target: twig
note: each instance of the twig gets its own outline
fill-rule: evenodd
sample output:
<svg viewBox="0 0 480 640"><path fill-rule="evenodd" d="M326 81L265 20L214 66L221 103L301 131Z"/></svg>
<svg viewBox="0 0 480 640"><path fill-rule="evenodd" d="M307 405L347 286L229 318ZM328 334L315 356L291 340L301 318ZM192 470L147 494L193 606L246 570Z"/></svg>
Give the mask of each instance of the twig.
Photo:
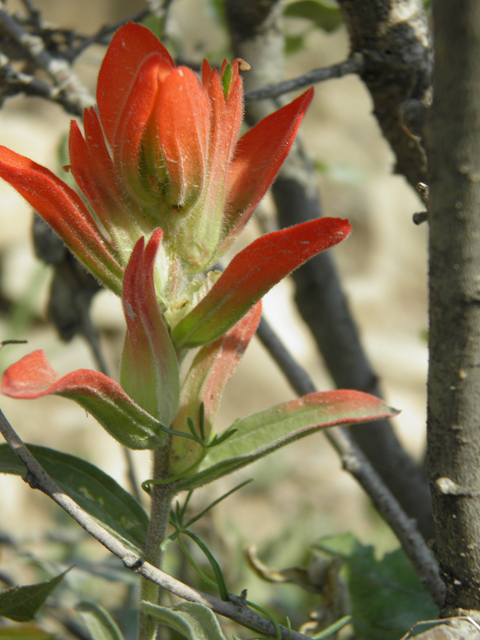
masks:
<svg viewBox="0 0 480 640"><path fill-rule="evenodd" d="M328 67L315 69L290 80L267 86L261 89L247 92L244 98L246 103L263 100L270 98L274 98L287 93L298 90L316 83L322 82L330 79L342 77L349 74L358 74L362 72L364 59L362 54L357 52L352 54L349 58L339 63Z"/></svg>
<svg viewBox="0 0 480 640"><path fill-rule="evenodd" d="M31 96L40 97L59 104L69 113L76 116L81 116L82 114L76 102L72 103L69 96L64 91L28 74L23 73L14 69L6 55L0 52L0 79L5 83L6 87L2 88L0 97L3 98L21 93Z"/></svg>
<svg viewBox="0 0 480 640"><path fill-rule="evenodd" d="M381 397L378 379L362 343L336 268L333 255L326 251L314 257L292 274L295 285L295 301L301 316L309 328L336 387L340 389L355 389ZM349 427L349 432L407 513L417 521L419 529L426 540L435 536L429 488L423 473L398 440L390 421L383 420ZM261 89L267 81L278 84L283 80L284 62L282 55L284 40L281 27L281 2L259 3L254 0L225 0L226 13L233 40L235 55L249 61L253 69L244 76L246 91ZM283 228L318 218L322 213L316 176L311 161L302 148L298 135L295 144L281 169L272 189L279 226ZM272 112L272 100L247 104L246 114L250 124L254 124ZM370 0L358 0L354 3L359 8L371 5Z"/></svg>
<svg viewBox="0 0 480 640"><path fill-rule="evenodd" d="M34 4L33 4L32 0L22 0L26 8L30 15L32 21L38 29L41 25L41 14L39 10L35 8Z"/></svg>
<svg viewBox="0 0 480 640"><path fill-rule="evenodd" d="M93 98L74 73L66 61L58 57L54 58L49 54L41 37L31 34L5 9L0 8L0 22L5 30L13 39L38 66L46 71L55 83L56 90L64 93L69 107L68 112L82 115L85 108L91 106L94 102Z"/></svg>
<svg viewBox="0 0 480 640"><path fill-rule="evenodd" d="M271 621L256 613L249 608L241 596L230 595L230 602L222 601L198 591L163 572L142 559L139 555L126 547L82 509L55 483L31 454L8 421L0 409L0 431L10 447L26 466L27 473L24 479L31 487L40 490L51 498L71 516L82 528L122 561L125 567L139 574L145 578L159 585L175 595L185 600L205 605L216 613L233 620L250 629L271 637L276 637L276 630ZM282 640L311 640L308 636L279 625Z"/></svg>
<svg viewBox="0 0 480 640"><path fill-rule="evenodd" d="M76 34L76 37L82 40L80 44L75 47L70 48L63 56L72 62L86 49L93 44L108 44L112 33L116 32L119 28L128 22L140 22L152 12L149 8L136 13L126 19L122 20L110 25L106 25L100 28L96 33L91 36L80 36Z"/></svg>
<svg viewBox="0 0 480 640"><path fill-rule="evenodd" d="M422 583L439 607L443 605L445 589L443 582L440 580L438 567L422 536L418 532L415 521L408 518L395 498L385 485L365 456L353 441L347 430L341 426L324 431L325 435L340 455L344 469L352 474L370 497L379 513L393 530L416 571ZM317 391L308 374L292 357L268 323L262 317L257 334L298 395L303 395Z"/></svg>

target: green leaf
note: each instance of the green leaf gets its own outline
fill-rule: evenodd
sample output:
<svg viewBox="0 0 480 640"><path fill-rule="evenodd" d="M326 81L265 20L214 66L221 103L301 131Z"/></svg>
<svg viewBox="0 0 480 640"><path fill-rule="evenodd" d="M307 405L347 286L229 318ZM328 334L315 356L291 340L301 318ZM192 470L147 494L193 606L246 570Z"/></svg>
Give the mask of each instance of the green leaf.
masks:
<svg viewBox="0 0 480 640"><path fill-rule="evenodd" d="M24 399L33 399L50 395L57 395L74 400L96 419L116 440L128 448L137 449L155 449L165 444L168 440L166 429L158 420L143 409L127 395L120 384L98 371L82 369L70 373L62 377L52 368L43 350L37 350L25 356L20 360L7 368L1 379L1 392L10 397Z"/></svg>
<svg viewBox="0 0 480 640"><path fill-rule="evenodd" d="M285 17L292 17L309 19L314 23L316 27L328 32L333 31L342 24L342 15L340 9L332 3L320 0L299 0L286 6L284 13Z"/></svg>
<svg viewBox="0 0 480 640"><path fill-rule="evenodd" d="M93 640L123 640L122 634L115 622L108 612L100 606L95 604L84 601L78 604L76 609L82 617Z"/></svg>
<svg viewBox="0 0 480 640"><path fill-rule="evenodd" d="M44 582L31 585L15 587L6 590L0 593L0 616L18 622L27 622L32 619L48 597L62 580L67 571L49 580Z"/></svg>
<svg viewBox="0 0 480 640"><path fill-rule="evenodd" d="M437 617L438 611L430 595L426 592L404 552L400 549L386 555L380 560L374 559L374 547L361 545L352 535L347 535L322 539L319 546L323 550L341 556L344 560L347 570L347 581L349 588L353 617L352 621L357 635L363 640L398 640L419 620L432 619Z"/></svg>
<svg viewBox="0 0 480 640"><path fill-rule="evenodd" d="M319 633L314 635L311 640L325 640L331 636L336 632L351 622L352 618L351 614L341 618Z"/></svg>
<svg viewBox="0 0 480 640"><path fill-rule="evenodd" d="M51 640L55 637L53 633L48 633L35 624L22 624L20 625L16 625L0 627L0 640Z"/></svg>
<svg viewBox="0 0 480 640"><path fill-rule="evenodd" d="M208 443L214 419L219 407L223 392L256 330L261 316L261 302L259 302L223 336L212 343L203 346L196 355L182 384L180 408L171 426L176 431L183 431L191 422L191 418L199 416L199 429L200 441L196 443L181 437L173 437L169 453L169 473L173 476L180 475L200 460L204 452L204 445ZM200 408L203 404L203 409L200 417Z"/></svg>
<svg viewBox="0 0 480 640"><path fill-rule="evenodd" d="M363 422L389 417L398 413L377 398L361 392L350 390L317 392L295 400L277 405L266 410L236 421L233 426L237 429L230 438L210 449L195 474L180 480L177 486L179 490L192 489L203 485L245 466L287 444L325 427Z"/></svg>
<svg viewBox="0 0 480 640"><path fill-rule="evenodd" d="M145 602L141 602L141 607L144 611L190 640L226 640L224 635L216 618L212 611L203 605L195 603L186 602L172 607L162 607Z"/></svg>
<svg viewBox="0 0 480 640"><path fill-rule="evenodd" d="M306 47L305 35L297 35L295 36L285 36L285 52L287 56L293 55L299 52L304 50Z"/></svg>
<svg viewBox="0 0 480 640"><path fill-rule="evenodd" d="M84 510L117 537L136 549L143 548L148 526L148 516L138 502L109 476L93 465L77 457L44 447L27 444L28 449L54 481ZM24 465L7 444L1 444L0 449L0 473L24 475L26 470Z"/></svg>

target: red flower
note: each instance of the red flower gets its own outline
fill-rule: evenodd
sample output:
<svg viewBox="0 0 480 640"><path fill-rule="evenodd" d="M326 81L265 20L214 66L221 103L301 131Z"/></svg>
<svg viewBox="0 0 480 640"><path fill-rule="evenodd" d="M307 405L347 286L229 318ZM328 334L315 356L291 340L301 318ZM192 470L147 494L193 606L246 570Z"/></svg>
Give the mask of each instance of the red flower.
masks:
<svg viewBox="0 0 480 640"><path fill-rule="evenodd" d="M193 275L212 266L234 241L274 179L291 146L297 130L313 95L313 88L261 122L238 140L243 108L242 87L238 62L224 63L220 74L204 61L201 82L190 68L175 66L170 54L149 30L131 22L120 29L111 42L100 70L97 91L98 112L93 108L85 111L83 136L76 122L72 122L69 142L71 170L93 213L95 220L81 201L70 188L45 169L5 148L0 148L0 175L17 189L56 231L70 248L99 279L118 294L120 286L119 274L126 265L134 245L142 235L150 236L155 228L162 227L163 237L157 285L159 295L170 300L181 292ZM108 231L111 241L102 237L97 221Z"/></svg>

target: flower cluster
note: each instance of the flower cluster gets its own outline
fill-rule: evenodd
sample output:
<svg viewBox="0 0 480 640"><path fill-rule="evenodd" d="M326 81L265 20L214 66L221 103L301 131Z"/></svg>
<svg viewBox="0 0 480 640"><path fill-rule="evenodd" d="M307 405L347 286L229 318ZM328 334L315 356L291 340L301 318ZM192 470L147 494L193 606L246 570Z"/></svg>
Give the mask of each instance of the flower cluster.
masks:
<svg viewBox="0 0 480 640"><path fill-rule="evenodd" d="M313 88L265 119L239 138L243 106L243 91L238 62L224 63L219 73L204 61L200 80L190 68L177 67L166 49L148 29L136 24L126 24L113 38L99 73L96 107L84 111L84 135L76 122L72 122L69 141L70 169L83 196L46 169L6 148L0 148L0 176L16 188L54 230L88 270L122 299L127 327L121 365L120 384L97 372L80 370L61 378L52 370L42 351L33 353L9 368L2 377L2 392L26 399L54 393L73 398L91 412L116 439L128 447L156 449L171 440L171 467L174 473L185 469L198 458L198 443L177 437L187 430L187 423L202 410L202 429L207 440L223 389L257 327L261 312L260 299L270 288L312 256L344 239L351 232L348 221L324 218L265 235L236 255L223 273L211 269L235 241L272 182L288 153L313 94ZM179 371L186 349L200 347L182 386Z"/></svg>

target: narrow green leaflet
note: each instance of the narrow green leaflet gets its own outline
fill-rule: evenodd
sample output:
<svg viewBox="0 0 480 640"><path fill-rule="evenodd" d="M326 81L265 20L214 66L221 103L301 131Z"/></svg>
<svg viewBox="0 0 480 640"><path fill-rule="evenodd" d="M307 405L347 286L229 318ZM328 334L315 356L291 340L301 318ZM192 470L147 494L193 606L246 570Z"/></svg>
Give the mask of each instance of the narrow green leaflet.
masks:
<svg viewBox="0 0 480 640"><path fill-rule="evenodd" d="M361 640L399 640L418 620L435 619L439 613L430 595L426 592L408 559L402 549L386 554L379 560L375 559L373 546L362 546L351 534L322 539L318 546L329 553L338 555L343 558L347 571L346 577L350 595L353 617L352 621L357 635Z"/></svg>
<svg viewBox="0 0 480 640"><path fill-rule="evenodd" d="M10 588L0 593L0 616L18 622L27 622L32 620L47 598L62 580L64 576L67 572L66 571L50 580L44 582L31 585Z"/></svg>
<svg viewBox="0 0 480 640"><path fill-rule="evenodd" d="M77 457L44 447L28 444L27 447L39 463L58 485L84 510L117 537L137 549L141 549L144 545L148 523L148 516L138 502L109 476L93 465ZM24 475L26 471L25 466L6 444L1 444L0 449L0 473Z"/></svg>
<svg viewBox="0 0 480 640"><path fill-rule="evenodd" d="M313 636L312 640L325 640L351 622L353 616L347 615L338 620L325 629L321 632Z"/></svg>
<svg viewBox="0 0 480 640"><path fill-rule="evenodd" d="M122 634L115 622L108 612L100 606L89 602L84 601L78 604L76 609L80 614L93 640L123 640Z"/></svg>
<svg viewBox="0 0 480 640"><path fill-rule="evenodd" d="M238 420L232 426L237 430L231 437L216 446L211 447L196 473L179 481L177 488L181 490L199 487L245 466L287 444L323 428L344 424L354 424L393 416L398 412L377 398L361 392L350 390L319 392L309 394L299 399L277 405L266 410Z"/></svg>
<svg viewBox="0 0 480 640"><path fill-rule="evenodd" d="M195 603L186 602L172 607L162 607L145 602L141 602L142 609L153 617L190 640L226 640L224 635L216 618L212 611L203 605Z"/></svg>
<svg viewBox="0 0 480 640"><path fill-rule="evenodd" d="M18 624L20 625L15 625L0 627L0 640L53 640L55 634L47 632L37 625L35 624Z"/></svg>

